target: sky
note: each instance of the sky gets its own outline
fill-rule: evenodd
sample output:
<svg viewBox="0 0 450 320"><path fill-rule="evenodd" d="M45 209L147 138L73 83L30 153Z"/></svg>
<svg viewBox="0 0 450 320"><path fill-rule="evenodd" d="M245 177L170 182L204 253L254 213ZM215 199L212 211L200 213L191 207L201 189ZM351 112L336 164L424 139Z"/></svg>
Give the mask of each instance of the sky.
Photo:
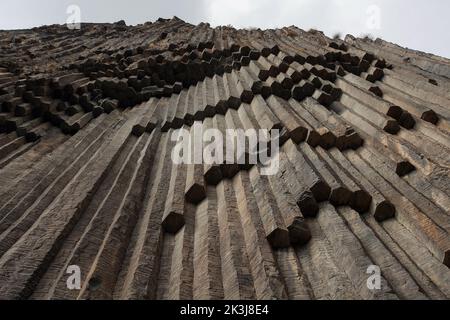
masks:
<svg viewBox="0 0 450 320"><path fill-rule="evenodd" d="M108 0L0 0L0 29L22 29L49 24L66 23L73 12L66 13L69 5L76 5L80 8L81 22L114 22L122 19L132 25L155 20L160 17L169 18L176 16L191 23L209 22L212 26L229 25L239 28L272 28L295 25L305 30L312 28L323 31L328 37L338 33L342 35L351 34L355 36L373 35L409 48L432 53L450 58L450 1L446 0L280 0L167 0L160 1L150 0L128 0L124 1Z"/></svg>

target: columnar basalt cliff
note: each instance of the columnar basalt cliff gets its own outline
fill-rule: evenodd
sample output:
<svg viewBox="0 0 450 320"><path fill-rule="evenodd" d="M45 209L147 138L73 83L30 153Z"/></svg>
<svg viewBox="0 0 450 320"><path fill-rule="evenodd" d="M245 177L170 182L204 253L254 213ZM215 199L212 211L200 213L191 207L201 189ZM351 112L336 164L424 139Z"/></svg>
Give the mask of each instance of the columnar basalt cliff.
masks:
<svg viewBox="0 0 450 320"><path fill-rule="evenodd" d="M450 60L406 49L381 40L359 39L349 36L344 40L327 38L320 32L289 27L275 30L239 30L229 27L194 26L174 17L131 27L122 22L111 24L82 24L80 31L57 25L0 33L0 299L450 299ZM207 164L173 164L171 134L177 129L281 129L278 173L262 176L259 165ZM81 290L67 288L68 267L76 265L81 269ZM381 269L381 288L374 289L366 284L373 264Z"/></svg>

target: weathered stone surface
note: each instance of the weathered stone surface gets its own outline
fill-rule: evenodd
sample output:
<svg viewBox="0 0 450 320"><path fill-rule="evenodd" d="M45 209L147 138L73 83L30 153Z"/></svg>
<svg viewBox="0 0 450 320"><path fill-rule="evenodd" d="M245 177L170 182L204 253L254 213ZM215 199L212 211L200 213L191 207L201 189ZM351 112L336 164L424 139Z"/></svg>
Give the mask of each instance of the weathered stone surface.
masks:
<svg viewBox="0 0 450 320"><path fill-rule="evenodd" d="M77 32L57 25L19 31L14 46L10 46L12 31L0 31L0 299L428 299L450 299L450 68L449 60L399 47L379 39L330 39L318 31L306 32L295 27L270 30L239 30L229 27L194 26L174 17L131 27L122 21L112 24L84 24ZM234 152L230 158L209 165L203 162L203 149L195 143L187 147L200 162L174 163L174 131L181 128L195 136L214 128L225 138L226 130L279 129L280 147L276 171L264 175L262 162L250 163L250 154L272 150L259 143ZM81 290L67 290L67 267L77 265L81 270ZM367 289L368 266L380 266L382 290ZM219 152L226 154L226 144Z"/></svg>

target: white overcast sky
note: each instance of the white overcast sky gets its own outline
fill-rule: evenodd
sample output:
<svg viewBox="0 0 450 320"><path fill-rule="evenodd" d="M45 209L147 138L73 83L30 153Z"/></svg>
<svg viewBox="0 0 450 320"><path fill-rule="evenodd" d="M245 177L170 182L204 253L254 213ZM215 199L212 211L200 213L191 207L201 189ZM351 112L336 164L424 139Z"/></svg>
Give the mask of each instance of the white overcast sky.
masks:
<svg viewBox="0 0 450 320"><path fill-rule="evenodd" d="M46 24L65 23L69 15L65 12L70 4L78 5L81 10L81 21L86 22L112 22L123 19L130 25L155 20L159 17L169 18L175 15L190 23L208 22L213 26L230 24L236 27L251 27L270 28L294 25L306 30L313 28L324 31L327 35L331 36L338 32L344 35L349 33L358 36L369 34L411 48L444 56L450 58L450 0L444 0L240 0L129 0L123 1L104 0L0 0L0 29L18 29L34 27Z"/></svg>

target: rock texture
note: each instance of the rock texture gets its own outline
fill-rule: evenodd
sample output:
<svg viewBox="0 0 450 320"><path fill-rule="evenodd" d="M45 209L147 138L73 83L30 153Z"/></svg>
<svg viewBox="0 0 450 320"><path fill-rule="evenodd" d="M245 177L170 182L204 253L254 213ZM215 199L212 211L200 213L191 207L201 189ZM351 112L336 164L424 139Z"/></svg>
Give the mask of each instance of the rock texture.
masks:
<svg viewBox="0 0 450 320"><path fill-rule="evenodd" d="M294 27L272 30L238 30L228 27L211 28L207 23L194 26L174 17L132 27L124 24L83 24L80 30L70 30L63 26L49 26L19 31L0 31L0 299L449 299L450 292L450 60L406 49L381 40L359 39L332 40L315 31L306 32ZM258 165L175 165L171 160L171 133L182 126L193 133L208 129L281 128L280 170L274 176L263 176ZM67 268L75 264L81 268L81 290L67 289ZM372 264L381 267L381 290L367 288L368 269Z"/></svg>

